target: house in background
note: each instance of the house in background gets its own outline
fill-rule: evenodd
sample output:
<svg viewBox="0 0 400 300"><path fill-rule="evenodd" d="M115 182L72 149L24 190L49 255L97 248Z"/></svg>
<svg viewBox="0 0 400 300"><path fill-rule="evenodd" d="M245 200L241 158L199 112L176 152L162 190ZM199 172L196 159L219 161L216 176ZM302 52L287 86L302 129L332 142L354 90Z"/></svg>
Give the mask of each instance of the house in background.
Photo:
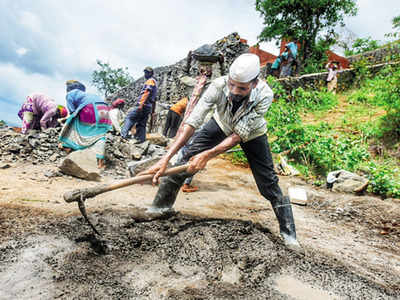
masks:
<svg viewBox="0 0 400 300"><path fill-rule="evenodd" d="M273 63L277 57L277 56L264 50L260 49L259 45L257 45L249 47L249 52L255 54L259 56L260 60L261 67L268 67L267 65ZM348 69L350 65L349 61L344 57L337 54L329 50L327 51L328 61L337 61L339 62L342 69ZM280 50L279 54L285 51L285 47L289 42L290 41L282 40L280 46ZM247 40L245 39L240 39L241 43L247 44ZM298 48L300 48L300 44L298 42Z"/></svg>

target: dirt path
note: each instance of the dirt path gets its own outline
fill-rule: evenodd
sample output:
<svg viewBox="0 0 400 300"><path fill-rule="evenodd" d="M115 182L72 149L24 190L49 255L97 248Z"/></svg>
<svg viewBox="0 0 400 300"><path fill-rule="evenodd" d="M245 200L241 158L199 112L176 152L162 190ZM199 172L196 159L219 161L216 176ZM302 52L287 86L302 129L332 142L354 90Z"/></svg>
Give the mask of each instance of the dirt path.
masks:
<svg viewBox="0 0 400 300"><path fill-rule="evenodd" d="M308 207L293 206L299 240L307 251L304 256L291 253L282 246L278 236L278 226L270 205L259 195L249 170L233 166L222 160L214 160L209 164L208 169L195 177L195 184L199 185L201 191L191 194L179 194L175 209L180 213L164 220L154 220L143 215L143 211L152 201L157 188L146 185L133 186L99 196L86 202L88 211L104 235L103 240L96 240L80 215L75 203L66 205L60 196L67 190L95 185L75 178L59 177L48 178L43 174L55 168L50 165L16 165L0 172L0 299L68 299L72 298L135 299L311 299L399 299L400 291L400 202L395 200L384 201L374 197L337 194L322 190L315 191ZM307 189L311 188L299 179L282 177L281 184L285 191L289 185L301 185ZM106 178L104 182L111 182L112 178Z"/></svg>

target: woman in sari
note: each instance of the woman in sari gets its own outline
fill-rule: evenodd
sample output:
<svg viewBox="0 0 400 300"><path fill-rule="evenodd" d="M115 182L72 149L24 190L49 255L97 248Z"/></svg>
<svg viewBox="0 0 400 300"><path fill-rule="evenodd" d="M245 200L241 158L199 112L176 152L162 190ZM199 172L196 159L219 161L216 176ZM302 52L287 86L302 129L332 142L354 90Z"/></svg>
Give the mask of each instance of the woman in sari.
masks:
<svg viewBox="0 0 400 300"><path fill-rule="evenodd" d="M56 121L60 118L63 118L67 116L67 111L65 107L60 105L57 105L53 99L45 95L41 94L33 94L26 97L28 98L26 100L22 105L18 113L19 118L22 120L22 128L21 133L27 133L30 129L37 130L44 130L50 128L56 127L60 124Z"/></svg>
<svg viewBox="0 0 400 300"><path fill-rule="evenodd" d="M61 142L59 147L75 150L80 150L88 148L92 149L96 155L98 167L105 168L105 153L106 133L113 128L109 115L109 108L102 98L96 95L85 93L86 88L79 81L71 80L66 82L67 88L67 93L66 97L67 105L70 114L61 132L59 139Z"/></svg>

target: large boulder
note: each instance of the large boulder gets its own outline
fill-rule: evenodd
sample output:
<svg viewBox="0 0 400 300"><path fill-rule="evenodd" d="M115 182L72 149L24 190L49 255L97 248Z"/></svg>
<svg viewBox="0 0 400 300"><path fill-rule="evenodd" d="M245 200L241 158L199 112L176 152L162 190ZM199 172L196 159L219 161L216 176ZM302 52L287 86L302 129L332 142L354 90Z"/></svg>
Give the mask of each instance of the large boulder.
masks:
<svg viewBox="0 0 400 300"><path fill-rule="evenodd" d="M62 173L83 179L88 180L95 181L99 181L101 178L100 171L97 166L97 161L95 153L90 149L81 150L75 151L71 153L64 159L62 161L59 168Z"/></svg>

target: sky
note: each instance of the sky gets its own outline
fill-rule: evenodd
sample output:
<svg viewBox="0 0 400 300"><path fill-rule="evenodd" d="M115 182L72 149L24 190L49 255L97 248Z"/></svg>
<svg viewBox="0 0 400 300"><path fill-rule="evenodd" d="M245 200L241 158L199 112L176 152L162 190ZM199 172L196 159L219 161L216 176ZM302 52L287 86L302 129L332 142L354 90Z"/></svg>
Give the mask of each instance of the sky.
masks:
<svg viewBox="0 0 400 300"><path fill-rule="evenodd" d="M263 27L263 19L255 9L255 0L155 0L149 1L115 0L111 1L99 0L0 0L0 118L13 125L21 125L16 113L28 95L37 92L43 93L55 99L58 104L65 104L65 80L76 79L84 83L90 92L98 92L90 85L91 74L96 68L96 58L110 63L113 68L126 66L134 79L142 76L144 67L149 65L155 67L173 64L186 56L189 50L193 50L206 43L212 43L233 32L238 32L240 36L248 40L249 45L254 45ZM392 31L391 19L400 14L399 0L357 0L359 11L357 17L345 18L346 27L358 37L370 37L384 42L384 34ZM261 49L277 54L279 51L274 42L260 44Z"/></svg>

